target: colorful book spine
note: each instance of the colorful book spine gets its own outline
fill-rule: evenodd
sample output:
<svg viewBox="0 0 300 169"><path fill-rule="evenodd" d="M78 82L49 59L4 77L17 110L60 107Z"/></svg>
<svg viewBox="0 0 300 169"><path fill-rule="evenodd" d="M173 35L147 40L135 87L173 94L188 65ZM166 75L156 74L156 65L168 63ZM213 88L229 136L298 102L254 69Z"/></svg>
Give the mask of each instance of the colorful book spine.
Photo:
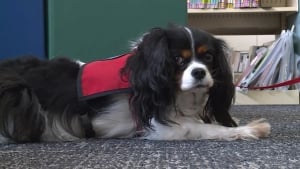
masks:
<svg viewBox="0 0 300 169"><path fill-rule="evenodd" d="M241 0L235 0L234 4L234 8L240 8L241 6Z"/></svg>
<svg viewBox="0 0 300 169"><path fill-rule="evenodd" d="M223 9L226 7L226 1L224 0L219 0L218 7L218 8Z"/></svg>
<svg viewBox="0 0 300 169"><path fill-rule="evenodd" d="M213 9L236 8L256 8L260 6L260 0L187 0L187 5L189 9L205 9L209 8Z"/></svg>

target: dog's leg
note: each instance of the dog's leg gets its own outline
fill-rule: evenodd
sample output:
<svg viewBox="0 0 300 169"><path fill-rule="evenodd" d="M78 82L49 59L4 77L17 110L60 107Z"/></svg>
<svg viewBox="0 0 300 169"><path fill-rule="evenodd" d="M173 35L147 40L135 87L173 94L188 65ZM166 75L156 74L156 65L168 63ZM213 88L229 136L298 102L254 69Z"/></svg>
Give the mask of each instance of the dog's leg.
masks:
<svg viewBox="0 0 300 169"><path fill-rule="evenodd" d="M192 119L181 119L178 124L173 124L170 126L166 126L153 121L154 130L150 130L145 137L146 139L161 140L177 140L190 139L194 140L205 139L214 139L229 140L244 139L242 140L257 139L265 137L269 135L271 127L269 123L266 122L262 119L252 122L244 126L234 127L226 127L221 125L213 124L205 124L200 121Z"/></svg>
<svg viewBox="0 0 300 169"><path fill-rule="evenodd" d="M227 127L215 124L201 124L195 129L195 124L188 124L189 132L190 133L186 136L193 138L198 139L196 138L203 139L213 139L232 140L241 139L245 140L252 139L257 139L267 137L270 133L270 128L271 130L270 124L266 122L265 123L263 119L261 119L252 122L244 126L234 127Z"/></svg>

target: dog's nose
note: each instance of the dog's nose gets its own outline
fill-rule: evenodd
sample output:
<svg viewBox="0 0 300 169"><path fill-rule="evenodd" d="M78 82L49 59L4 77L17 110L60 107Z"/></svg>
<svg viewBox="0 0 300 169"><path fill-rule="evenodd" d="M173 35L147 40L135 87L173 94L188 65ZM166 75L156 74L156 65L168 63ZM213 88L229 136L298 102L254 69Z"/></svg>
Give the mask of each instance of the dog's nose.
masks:
<svg viewBox="0 0 300 169"><path fill-rule="evenodd" d="M193 70L192 71L191 73L194 78L200 80L204 78L206 74L206 71L202 68L197 68Z"/></svg>

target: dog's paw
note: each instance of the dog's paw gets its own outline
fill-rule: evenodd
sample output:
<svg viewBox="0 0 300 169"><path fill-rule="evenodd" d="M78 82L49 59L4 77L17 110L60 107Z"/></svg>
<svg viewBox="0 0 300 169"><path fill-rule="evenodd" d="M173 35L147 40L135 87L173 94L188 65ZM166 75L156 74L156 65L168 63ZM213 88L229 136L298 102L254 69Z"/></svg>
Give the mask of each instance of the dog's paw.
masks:
<svg viewBox="0 0 300 169"><path fill-rule="evenodd" d="M266 123L265 119L258 119L260 120L256 120L246 125L245 127L249 128L249 129L251 133L251 135L253 135L256 139L260 138L264 138L269 136L271 130L271 126L267 121Z"/></svg>
<svg viewBox="0 0 300 169"><path fill-rule="evenodd" d="M247 124L247 125L235 128L235 134L232 139L236 140L237 139L247 140L263 138L267 137L270 133L271 129L271 125L263 119L259 119Z"/></svg>

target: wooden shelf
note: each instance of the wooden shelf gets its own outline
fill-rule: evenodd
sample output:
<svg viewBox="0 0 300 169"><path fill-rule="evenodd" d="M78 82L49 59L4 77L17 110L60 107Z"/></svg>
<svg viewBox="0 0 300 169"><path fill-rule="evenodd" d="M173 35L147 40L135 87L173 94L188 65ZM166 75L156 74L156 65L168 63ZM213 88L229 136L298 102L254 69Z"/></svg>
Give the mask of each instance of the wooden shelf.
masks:
<svg viewBox="0 0 300 169"><path fill-rule="evenodd" d="M298 12L298 0L287 0L287 7L258 8L245 8L235 9L231 8L221 9L187 9L188 17L188 24L193 27L199 28L207 31L216 35L248 35L271 34L280 34L281 30L287 28L287 16Z"/></svg>
<svg viewBox="0 0 300 169"><path fill-rule="evenodd" d="M294 6L290 7L282 7L264 8L248 8L234 9L230 8L222 9L188 9L188 14L202 14L215 13L213 14L219 13L223 13L221 14L228 13L275 13L294 13L298 11L298 7Z"/></svg>

